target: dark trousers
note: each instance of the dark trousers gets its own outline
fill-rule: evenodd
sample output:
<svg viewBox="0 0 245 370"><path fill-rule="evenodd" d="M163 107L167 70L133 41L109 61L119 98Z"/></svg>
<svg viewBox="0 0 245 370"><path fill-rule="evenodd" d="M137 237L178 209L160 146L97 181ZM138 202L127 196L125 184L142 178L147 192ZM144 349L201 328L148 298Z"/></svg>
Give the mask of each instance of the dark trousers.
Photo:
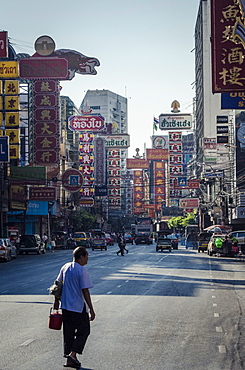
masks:
<svg viewBox="0 0 245 370"><path fill-rule="evenodd" d="M79 313L62 309L63 326L64 346L64 354L69 355L71 351L73 351L79 354L82 354L86 341L90 333L90 325L89 316L86 311L86 307L84 306L83 312Z"/></svg>

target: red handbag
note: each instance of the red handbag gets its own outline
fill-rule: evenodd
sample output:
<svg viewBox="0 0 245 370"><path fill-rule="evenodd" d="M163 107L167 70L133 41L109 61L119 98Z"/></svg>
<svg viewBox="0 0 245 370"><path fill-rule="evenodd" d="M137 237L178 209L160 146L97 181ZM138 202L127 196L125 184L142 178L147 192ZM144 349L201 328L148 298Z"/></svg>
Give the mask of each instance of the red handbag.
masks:
<svg viewBox="0 0 245 370"><path fill-rule="evenodd" d="M52 329L56 330L60 330L62 326L62 314L58 311L60 310L55 310L52 306L50 310L49 321L49 328Z"/></svg>

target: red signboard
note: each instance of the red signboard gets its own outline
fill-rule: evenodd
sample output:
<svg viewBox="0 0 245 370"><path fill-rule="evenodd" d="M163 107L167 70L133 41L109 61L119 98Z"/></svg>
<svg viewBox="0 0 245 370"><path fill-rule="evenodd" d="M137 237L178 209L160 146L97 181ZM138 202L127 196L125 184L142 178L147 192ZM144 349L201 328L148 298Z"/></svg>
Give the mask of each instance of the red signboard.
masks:
<svg viewBox="0 0 245 370"><path fill-rule="evenodd" d="M58 115L58 111L56 109L52 108L36 108L34 112L36 122L37 121L52 121L56 119L57 119Z"/></svg>
<svg viewBox="0 0 245 370"><path fill-rule="evenodd" d="M58 104L58 100L57 95L53 94L49 94L45 93L43 94L35 94L34 97L34 105L40 108L41 107L50 107L57 106Z"/></svg>
<svg viewBox="0 0 245 370"><path fill-rule="evenodd" d="M82 131L100 131L104 129L104 117L100 116L95 116L89 115L87 116L72 116L68 119L69 129L73 130Z"/></svg>
<svg viewBox="0 0 245 370"><path fill-rule="evenodd" d="M168 160L168 149L146 149L146 156L147 160Z"/></svg>
<svg viewBox="0 0 245 370"><path fill-rule="evenodd" d="M57 81L47 80L43 80L41 81L35 81L34 84L34 92L39 93L56 93L57 91Z"/></svg>
<svg viewBox="0 0 245 370"><path fill-rule="evenodd" d="M29 192L29 200L48 201L55 200L56 198L56 193L55 188L51 187L30 187Z"/></svg>
<svg viewBox="0 0 245 370"><path fill-rule="evenodd" d="M179 207L184 208L198 208L199 204L199 199L197 198L181 198L183 199L179 199Z"/></svg>
<svg viewBox="0 0 245 370"><path fill-rule="evenodd" d="M1 32L0 33L0 58L7 58L8 56L8 35L7 31L3 31Z"/></svg>
<svg viewBox="0 0 245 370"><path fill-rule="evenodd" d="M54 149L58 147L58 138L53 136L48 137L46 136L42 136L40 135L35 137L35 147L36 149L40 149L45 150Z"/></svg>
<svg viewBox="0 0 245 370"><path fill-rule="evenodd" d="M48 150L36 150L34 154L35 162L35 163L39 163L40 165L44 165L57 162L58 160L58 153L56 150L52 150L46 149Z"/></svg>
<svg viewBox="0 0 245 370"><path fill-rule="evenodd" d="M38 58L33 58L20 59L19 62L20 77L27 79L37 79L41 78L58 79L64 79L68 78L68 61L63 58L47 58L49 57L42 58Z"/></svg>
<svg viewBox="0 0 245 370"><path fill-rule="evenodd" d="M245 91L245 69L243 64L244 62L245 52L244 48L245 44L245 36L244 1L224 0L211 0L211 34L212 56L212 89L213 93L241 91Z"/></svg>
<svg viewBox="0 0 245 370"><path fill-rule="evenodd" d="M127 169L148 169L149 167L149 161L144 159L126 159L126 165Z"/></svg>

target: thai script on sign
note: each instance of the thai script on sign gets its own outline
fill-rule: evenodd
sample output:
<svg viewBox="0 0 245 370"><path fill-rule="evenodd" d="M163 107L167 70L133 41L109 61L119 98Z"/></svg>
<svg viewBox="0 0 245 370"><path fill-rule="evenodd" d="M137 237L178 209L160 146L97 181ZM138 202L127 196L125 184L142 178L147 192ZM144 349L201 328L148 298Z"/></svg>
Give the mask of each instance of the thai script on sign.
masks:
<svg viewBox="0 0 245 370"><path fill-rule="evenodd" d="M102 130L104 127L104 118L103 118L100 116L74 116L69 118L69 128L73 130L86 130L91 131Z"/></svg>
<svg viewBox="0 0 245 370"><path fill-rule="evenodd" d="M18 63L13 61L6 61L4 62L0 62L0 78L4 78L17 77L19 76L18 71Z"/></svg>

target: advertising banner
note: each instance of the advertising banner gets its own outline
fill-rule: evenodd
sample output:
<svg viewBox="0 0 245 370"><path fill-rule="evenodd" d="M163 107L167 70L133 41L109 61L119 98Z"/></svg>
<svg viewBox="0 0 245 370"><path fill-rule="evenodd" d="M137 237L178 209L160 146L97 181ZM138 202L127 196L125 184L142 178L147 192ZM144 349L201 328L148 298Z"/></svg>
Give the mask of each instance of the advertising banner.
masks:
<svg viewBox="0 0 245 370"><path fill-rule="evenodd" d="M69 129L73 130L82 131L101 131L105 128L104 121L104 117L103 117L99 115L98 116L92 115L85 115L83 116L72 116L68 118L68 125Z"/></svg>
<svg viewBox="0 0 245 370"><path fill-rule="evenodd" d="M134 158L136 159L126 159L126 165L127 169L148 169L149 167L149 161L144 159L138 159Z"/></svg>
<svg viewBox="0 0 245 370"><path fill-rule="evenodd" d="M68 61L64 58L51 58L47 57L43 58L33 58L19 59L20 77L26 79L37 79L41 78L54 79L66 79L68 76Z"/></svg>
<svg viewBox="0 0 245 370"><path fill-rule="evenodd" d="M184 199L179 199L179 207L182 208L198 208L199 204L199 199L197 198L182 198Z"/></svg>
<svg viewBox="0 0 245 370"><path fill-rule="evenodd" d="M245 105L245 91L241 92L237 92L223 93L221 95L221 109L233 109L237 110L244 109Z"/></svg>
<svg viewBox="0 0 245 370"><path fill-rule="evenodd" d="M146 149L146 156L147 160L168 160L168 149Z"/></svg>
<svg viewBox="0 0 245 370"><path fill-rule="evenodd" d="M244 48L245 42L244 29L245 31L244 12L244 0L240 0L236 1L232 0L211 0L211 37L212 59L212 93L244 91L245 89L245 70L243 66L245 53Z"/></svg>
<svg viewBox="0 0 245 370"><path fill-rule="evenodd" d="M8 58L8 35L7 31L4 31L0 32L0 58Z"/></svg>
<svg viewBox="0 0 245 370"><path fill-rule="evenodd" d="M159 128L162 130L171 130L175 129L180 130L190 130L192 127L192 116L189 114L183 114L179 115L173 114L161 114L159 117Z"/></svg>

